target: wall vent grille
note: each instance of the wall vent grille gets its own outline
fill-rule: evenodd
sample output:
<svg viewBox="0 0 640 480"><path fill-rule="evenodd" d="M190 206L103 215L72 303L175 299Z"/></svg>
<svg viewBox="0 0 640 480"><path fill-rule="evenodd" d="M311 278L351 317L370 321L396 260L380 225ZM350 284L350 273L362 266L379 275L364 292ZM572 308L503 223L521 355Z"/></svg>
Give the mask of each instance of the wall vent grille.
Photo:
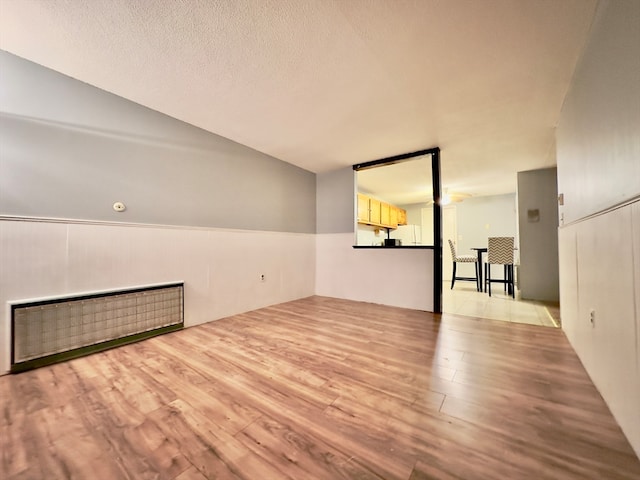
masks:
<svg viewBox="0 0 640 480"><path fill-rule="evenodd" d="M184 289L181 283L69 297L26 303L12 304L12 372L24 370L93 352L181 328L184 322Z"/></svg>

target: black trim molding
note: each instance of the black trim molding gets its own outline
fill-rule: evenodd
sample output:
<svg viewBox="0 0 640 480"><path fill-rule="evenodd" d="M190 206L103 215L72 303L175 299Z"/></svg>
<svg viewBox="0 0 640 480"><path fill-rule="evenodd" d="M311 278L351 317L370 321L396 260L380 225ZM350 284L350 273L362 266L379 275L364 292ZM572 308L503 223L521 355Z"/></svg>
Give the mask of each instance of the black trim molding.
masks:
<svg viewBox="0 0 640 480"><path fill-rule="evenodd" d="M441 188L440 149L436 148L432 155L432 173L433 195L433 227L434 237L433 241L434 245L433 272L433 308L434 313L442 313L442 282L443 278L442 255L442 221Z"/></svg>
<svg viewBox="0 0 640 480"><path fill-rule="evenodd" d="M437 147L435 148L422 150L414 152L402 154L394 156L376 160L353 165L353 170L356 171L363 170L380 166L385 165L390 165L395 163L399 163L403 161L410 160L414 159L416 157L426 155L433 155L436 151L439 152L439 148Z"/></svg>

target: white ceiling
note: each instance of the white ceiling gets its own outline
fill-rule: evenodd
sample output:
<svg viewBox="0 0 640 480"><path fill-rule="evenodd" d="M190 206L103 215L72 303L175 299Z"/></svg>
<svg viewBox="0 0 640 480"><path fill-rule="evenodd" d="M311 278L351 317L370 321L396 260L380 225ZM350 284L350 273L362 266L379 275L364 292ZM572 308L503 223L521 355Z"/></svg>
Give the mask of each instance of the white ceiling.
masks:
<svg viewBox="0 0 640 480"><path fill-rule="evenodd" d="M0 0L0 48L141 104L309 170L318 172L436 146L441 148L444 187L481 196L515 191L516 172L555 165L554 132L561 106L593 18L597 0L183 0Z"/></svg>
<svg viewBox="0 0 640 480"><path fill-rule="evenodd" d="M359 192L372 195L380 199L395 205L403 206L416 203L426 203L432 199L432 159L431 154L419 156L400 162L381 167L364 169L357 172L357 183Z"/></svg>

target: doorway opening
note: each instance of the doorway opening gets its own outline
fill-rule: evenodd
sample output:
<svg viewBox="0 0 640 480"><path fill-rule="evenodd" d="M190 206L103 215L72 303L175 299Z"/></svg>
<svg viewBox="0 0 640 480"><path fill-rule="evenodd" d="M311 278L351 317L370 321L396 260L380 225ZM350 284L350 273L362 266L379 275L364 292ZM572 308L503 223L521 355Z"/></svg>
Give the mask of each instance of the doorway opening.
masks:
<svg viewBox="0 0 640 480"><path fill-rule="evenodd" d="M453 289L451 289L453 266L451 252L447 245L450 238L454 243L458 254L478 255L473 248L487 246L488 236L514 236L517 243L518 233L515 193L497 196L476 197L457 204L442 206L443 268L443 312L448 313L489 319L554 327L559 327L559 305L549 302L522 300L517 289L515 300L502 289L500 285L494 286L491 297L483 291L479 292L475 283L466 281L456 281ZM474 263L457 263L457 276L474 277ZM482 259L486 261L486 252ZM493 272L498 270L495 266Z"/></svg>

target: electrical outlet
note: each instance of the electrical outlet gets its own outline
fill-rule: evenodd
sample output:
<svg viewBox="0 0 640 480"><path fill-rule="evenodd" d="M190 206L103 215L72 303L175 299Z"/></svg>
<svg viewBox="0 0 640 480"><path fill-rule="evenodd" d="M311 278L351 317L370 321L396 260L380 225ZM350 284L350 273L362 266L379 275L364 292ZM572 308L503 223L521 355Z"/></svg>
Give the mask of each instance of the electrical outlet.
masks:
<svg viewBox="0 0 640 480"><path fill-rule="evenodd" d="M261 282L265 282L266 280L266 276L263 274L260 275L260 280Z"/></svg>
<svg viewBox="0 0 640 480"><path fill-rule="evenodd" d="M590 311L590 322L592 327L595 327L595 311L596 310L592 309Z"/></svg>

